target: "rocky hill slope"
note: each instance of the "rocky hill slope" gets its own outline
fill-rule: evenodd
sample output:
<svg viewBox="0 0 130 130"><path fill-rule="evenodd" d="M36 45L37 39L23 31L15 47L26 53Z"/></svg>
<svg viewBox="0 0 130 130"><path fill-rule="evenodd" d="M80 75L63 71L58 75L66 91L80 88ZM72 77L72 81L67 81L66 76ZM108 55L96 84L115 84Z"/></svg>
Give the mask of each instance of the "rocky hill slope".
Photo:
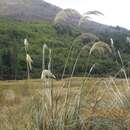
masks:
<svg viewBox="0 0 130 130"><path fill-rule="evenodd" d="M0 16L3 17L9 17L14 18L18 20L29 21L38 21L42 20L53 21L57 13L61 12L60 11L64 12L63 11L61 8L51 4L43 0L1 0L0 3ZM117 26L118 27L114 27L102 24L92 21L87 20L87 21L82 24L81 28L85 30L85 31L96 32L102 32L100 33L109 32L128 32L128 30ZM73 16L75 19L69 20L73 22L73 23L78 20L76 19L81 17L78 16ZM68 14L72 14L72 12L68 13L70 12L67 12ZM77 15L79 15L78 12ZM71 11L71 9L69 10ZM76 15L76 13L74 14ZM66 18L66 15L65 16Z"/></svg>
<svg viewBox="0 0 130 130"><path fill-rule="evenodd" d="M42 0L1 0L0 3L0 16L6 16L13 17L19 20L44 20L42 19L47 20L53 20L56 14L61 10L60 8L46 2Z"/></svg>

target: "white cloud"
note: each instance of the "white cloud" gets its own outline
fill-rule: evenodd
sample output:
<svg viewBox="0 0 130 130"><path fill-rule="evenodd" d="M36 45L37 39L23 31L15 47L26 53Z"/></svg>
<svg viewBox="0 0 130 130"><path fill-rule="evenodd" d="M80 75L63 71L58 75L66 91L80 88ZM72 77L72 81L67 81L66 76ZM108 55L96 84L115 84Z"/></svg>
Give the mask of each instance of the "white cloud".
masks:
<svg viewBox="0 0 130 130"><path fill-rule="evenodd" d="M94 20L105 24L112 25L116 26L117 25L125 27L129 29L130 29L130 6L130 1L128 0L44 0L46 1L61 7L64 8L72 8L78 10L82 15L85 12L92 10L98 10L102 12L106 16L102 17L94 17Z"/></svg>

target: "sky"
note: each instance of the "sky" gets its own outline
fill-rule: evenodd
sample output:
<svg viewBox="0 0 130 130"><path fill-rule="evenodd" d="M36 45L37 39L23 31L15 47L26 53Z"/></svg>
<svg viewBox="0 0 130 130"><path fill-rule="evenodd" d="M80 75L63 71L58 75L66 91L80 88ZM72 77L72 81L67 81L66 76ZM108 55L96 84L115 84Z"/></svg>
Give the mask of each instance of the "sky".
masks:
<svg viewBox="0 0 130 130"><path fill-rule="evenodd" d="M92 20L105 24L114 26L118 25L122 27L124 27L130 30L130 0L44 0L46 1L53 4L63 8L63 9L68 8L72 8L76 10L81 14L83 14L88 11L98 10L104 14L104 16L92 16Z"/></svg>

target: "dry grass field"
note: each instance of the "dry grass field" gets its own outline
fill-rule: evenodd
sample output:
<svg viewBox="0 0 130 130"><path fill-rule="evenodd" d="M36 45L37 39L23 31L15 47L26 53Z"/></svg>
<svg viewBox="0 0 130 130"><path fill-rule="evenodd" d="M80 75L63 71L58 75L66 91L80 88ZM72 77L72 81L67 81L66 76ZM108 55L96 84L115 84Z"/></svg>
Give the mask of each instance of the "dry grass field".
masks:
<svg viewBox="0 0 130 130"><path fill-rule="evenodd" d="M103 78L88 78L76 77L74 78L68 78L61 81L52 80L48 80L44 82L40 80L34 80L12 81L0 81L0 130L130 130L130 121L129 123L130 116L130 97L129 82L125 79Z"/></svg>

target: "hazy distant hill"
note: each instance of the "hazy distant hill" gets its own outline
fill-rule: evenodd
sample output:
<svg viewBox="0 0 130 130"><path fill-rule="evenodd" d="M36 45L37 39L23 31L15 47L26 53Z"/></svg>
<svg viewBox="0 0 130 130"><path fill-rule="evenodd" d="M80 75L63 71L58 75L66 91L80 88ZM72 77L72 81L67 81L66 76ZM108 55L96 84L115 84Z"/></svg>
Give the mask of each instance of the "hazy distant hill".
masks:
<svg viewBox="0 0 130 130"><path fill-rule="evenodd" d="M33 21L46 20L53 21L56 15L59 11L62 11L62 9L56 6L44 1L45 0L0 0L0 16L4 16L12 17L19 20ZM115 27L109 26L92 21L90 21L88 20L82 24L81 28L87 31L94 32L123 32L121 31L125 32L129 30L119 27ZM73 18L76 18L76 19L69 20L73 22L77 21L77 19L77 18L81 19L80 18L79 16L75 17L73 15ZM70 14L72 13L71 11ZM78 12L77 14L79 15ZM76 16L76 13L75 14Z"/></svg>
<svg viewBox="0 0 130 130"><path fill-rule="evenodd" d="M110 32L108 33L115 32L128 32L130 31L122 27L116 26L117 27L107 25L92 21L88 20L82 24L81 27L83 29L86 31L94 32L101 33Z"/></svg>
<svg viewBox="0 0 130 130"><path fill-rule="evenodd" d="M56 14L61 10L60 8L46 2L42 0L0 0L0 16L8 16L13 17L19 20L44 20L42 19L47 20L53 20Z"/></svg>

